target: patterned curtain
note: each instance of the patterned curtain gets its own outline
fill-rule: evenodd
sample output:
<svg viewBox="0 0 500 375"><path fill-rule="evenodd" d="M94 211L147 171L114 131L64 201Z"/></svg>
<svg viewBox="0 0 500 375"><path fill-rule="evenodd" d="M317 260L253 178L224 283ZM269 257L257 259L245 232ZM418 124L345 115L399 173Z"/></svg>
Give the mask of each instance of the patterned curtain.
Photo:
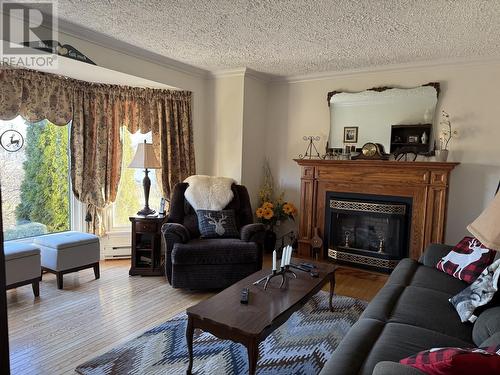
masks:
<svg viewBox="0 0 500 375"><path fill-rule="evenodd" d="M10 120L20 115L25 119L31 122L37 122L46 119L57 125L67 125L72 118L72 87L66 78L37 72L28 70L16 69L2 67L0 70L0 118L3 120Z"/></svg>
<svg viewBox="0 0 500 375"><path fill-rule="evenodd" d="M117 107L119 103L102 88L98 86L93 88L87 86L74 90L73 105L74 103L73 120L71 126L70 148L71 160L71 175L73 192L76 198L87 205L87 215L90 219L89 226L89 231L100 235L105 232L103 216L103 210L106 206L115 201L121 173L122 145L120 137L121 117Z"/></svg>
<svg viewBox="0 0 500 375"><path fill-rule="evenodd" d="M151 126L153 137L153 146L162 166L159 174L164 196L170 200L170 196L175 184L181 182L186 178L195 174L195 163L192 124L191 107L191 92L171 92L168 98L163 98L157 97L152 107L156 116L151 116Z"/></svg>
<svg viewBox="0 0 500 375"><path fill-rule="evenodd" d="M32 122L47 119L56 125L67 125L72 119L70 144L72 185L75 196L86 205L90 220L90 231L97 234L103 234L105 229L101 213L106 206L115 201L121 172L122 146L120 135L120 126L126 126L132 134L138 131L144 133L152 131L154 148L163 168L159 172L159 179L165 197L169 197L174 185L195 173L191 104L192 96L191 92L140 88L92 83L57 76L50 74L20 69L2 68L0 72L0 119L9 120L19 115Z"/></svg>

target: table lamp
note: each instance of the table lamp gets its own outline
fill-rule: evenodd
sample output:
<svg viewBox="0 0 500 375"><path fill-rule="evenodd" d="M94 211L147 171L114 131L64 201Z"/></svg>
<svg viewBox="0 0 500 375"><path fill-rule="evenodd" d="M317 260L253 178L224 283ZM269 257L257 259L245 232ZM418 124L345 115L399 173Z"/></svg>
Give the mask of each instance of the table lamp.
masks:
<svg viewBox="0 0 500 375"><path fill-rule="evenodd" d="M151 182L149 176L148 178L149 169L158 169L161 167L159 162L154 152L152 144L146 143L146 139L143 143L139 143L136 152L133 159L128 167L131 168L137 168L144 169L145 175L143 180L143 184L145 200L145 205L143 209L137 212L137 215L145 216L155 214L155 210L152 210L149 206L149 197Z"/></svg>
<svg viewBox="0 0 500 375"><path fill-rule="evenodd" d="M474 235L483 245L493 250L500 251L500 193L497 193L493 200L480 215L477 219L472 222L467 228L470 233Z"/></svg>

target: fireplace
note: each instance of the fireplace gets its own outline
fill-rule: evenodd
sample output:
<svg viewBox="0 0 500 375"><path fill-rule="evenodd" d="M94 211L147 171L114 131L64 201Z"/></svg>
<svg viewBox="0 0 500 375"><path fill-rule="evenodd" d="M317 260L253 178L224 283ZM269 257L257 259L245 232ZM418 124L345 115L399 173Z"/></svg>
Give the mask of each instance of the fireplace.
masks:
<svg viewBox="0 0 500 375"><path fill-rule="evenodd" d="M329 208L328 193L352 194L352 198L359 198L356 194L370 195L367 200L374 197L376 201L394 202L387 197L401 197L406 198L409 234L407 238L408 256L417 261L429 243L443 243L445 236L445 227L447 212L448 191L451 172L459 163L446 163L426 161L408 162L385 160L338 160L294 159L301 168L300 208L298 242L298 255L303 258L314 258L318 256L324 260L333 260L328 256L330 227L325 227L327 220L331 220ZM322 238L325 252L317 248L316 233ZM375 251L369 251L368 255L377 258Z"/></svg>
<svg viewBox="0 0 500 375"><path fill-rule="evenodd" d="M390 272L402 258L408 257L412 204L412 199L408 197L374 195L353 193L327 192L325 208L325 242L326 252L325 256L337 262L384 272Z"/></svg>

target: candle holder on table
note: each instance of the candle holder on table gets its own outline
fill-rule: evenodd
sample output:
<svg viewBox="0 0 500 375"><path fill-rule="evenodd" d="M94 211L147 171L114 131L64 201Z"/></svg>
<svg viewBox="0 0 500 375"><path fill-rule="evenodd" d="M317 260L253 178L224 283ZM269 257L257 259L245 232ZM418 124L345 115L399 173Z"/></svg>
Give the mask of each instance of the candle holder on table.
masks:
<svg viewBox="0 0 500 375"><path fill-rule="evenodd" d="M254 282L253 285L257 285L264 281L265 281L264 286L264 290L266 290L269 283L272 278L277 277L281 277L280 289L282 288L285 283L287 276L287 274L291 275L293 278L297 278L296 274L291 270L290 269L290 265L285 265L284 267L280 267L280 270L272 270L272 273Z"/></svg>

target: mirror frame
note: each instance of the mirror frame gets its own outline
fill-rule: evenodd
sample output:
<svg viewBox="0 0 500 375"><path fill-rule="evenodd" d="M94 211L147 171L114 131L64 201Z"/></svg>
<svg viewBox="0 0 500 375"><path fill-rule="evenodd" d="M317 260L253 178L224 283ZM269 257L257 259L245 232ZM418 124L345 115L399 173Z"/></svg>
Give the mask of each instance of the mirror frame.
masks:
<svg viewBox="0 0 500 375"><path fill-rule="evenodd" d="M330 108L330 101L333 96L340 93L353 93L351 94L360 93L366 91L372 91L381 92L392 89L411 89L421 87L425 87L427 86L434 87L436 91L436 98L439 99L440 91L441 91L439 82L429 82L429 83L411 87L406 87L386 86L376 87L364 90L358 91L334 91L328 92L327 97L327 103Z"/></svg>
<svg viewBox="0 0 500 375"><path fill-rule="evenodd" d="M381 92L392 89L413 89L421 87L433 87L436 91L436 108L437 108L439 101L440 96L441 88L440 82L431 82L417 86L407 87L388 86L374 87L369 89L358 91L343 91L339 90L331 91L327 93L327 103L330 108L330 102L332 97L337 94L343 93L347 93L354 94L369 91ZM329 136L326 145L326 154L330 153L329 152ZM331 117L330 120L330 125L329 134L332 132L331 126ZM432 126L434 127L434 122L432 122Z"/></svg>

